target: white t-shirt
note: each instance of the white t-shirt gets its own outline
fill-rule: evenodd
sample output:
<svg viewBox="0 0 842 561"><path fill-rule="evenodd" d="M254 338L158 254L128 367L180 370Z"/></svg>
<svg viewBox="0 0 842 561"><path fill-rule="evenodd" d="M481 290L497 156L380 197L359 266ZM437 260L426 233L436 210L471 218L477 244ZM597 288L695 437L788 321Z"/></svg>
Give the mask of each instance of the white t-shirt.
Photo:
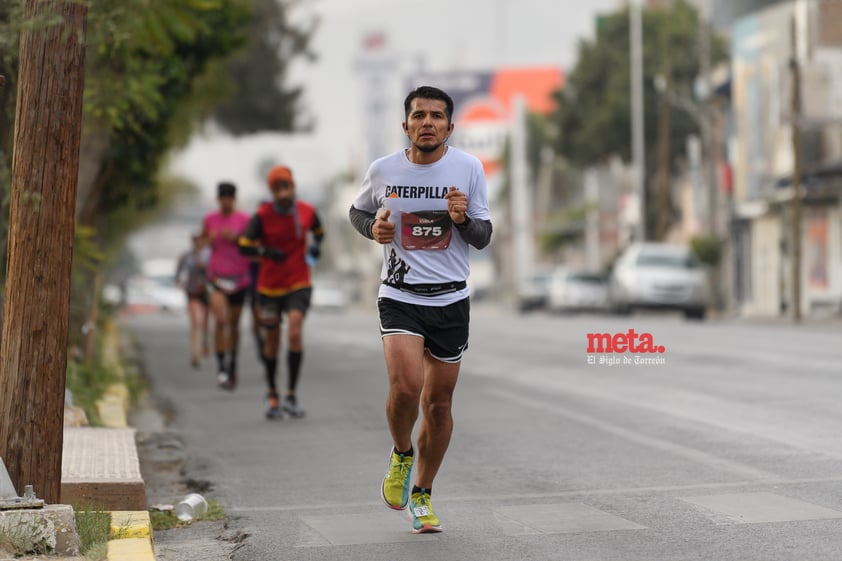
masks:
<svg viewBox="0 0 842 561"><path fill-rule="evenodd" d="M452 186L466 193L468 203L467 214L474 220L490 220L486 182L481 162L476 157L449 146L442 158L432 164L415 164L408 159L404 150L388 155L373 162L366 173L361 189L353 203L354 208L373 213L382 207L390 211L389 221L396 224L396 233L393 242L383 245L384 257L381 280L394 283L419 284L433 284L467 280L470 273L468 245L454 226L447 212L447 201L443 198ZM383 284L378 292L380 296L414 304L443 306L466 298L470 292L468 288L437 296L421 296L408 293Z"/></svg>

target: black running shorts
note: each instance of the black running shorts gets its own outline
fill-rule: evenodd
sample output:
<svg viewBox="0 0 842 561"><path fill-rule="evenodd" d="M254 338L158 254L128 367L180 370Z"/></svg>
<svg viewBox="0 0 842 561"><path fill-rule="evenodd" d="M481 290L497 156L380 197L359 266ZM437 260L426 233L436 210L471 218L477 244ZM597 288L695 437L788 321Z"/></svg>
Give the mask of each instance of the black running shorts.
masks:
<svg viewBox="0 0 842 561"><path fill-rule="evenodd" d="M306 287L285 294L280 296L271 296L258 293L256 304L256 316L260 324L267 327L273 327L282 323L282 314L290 310L300 310L305 316L310 304L312 291L312 287Z"/></svg>
<svg viewBox="0 0 842 561"><path fill-rule="evenodd" d="M399 334L408 334L420 336L424 339L424 346L434 358L444 362L455 363L461 361L463 353L468 347L470 310L469 298L445 306L428 306L405 303L387 298L378 298L378 305L380 324L380 332L382 337Z"/></svg>
<svg viewBox="0 0 842 561"><path fill-rule="evenodd" d="M244 305L248 291L248 287L232 292L225 291L212 281L209 281L206 285L208 294L212 294L218 292L220 292L225 295L228 305L234 307L241 307Z"/></svg>

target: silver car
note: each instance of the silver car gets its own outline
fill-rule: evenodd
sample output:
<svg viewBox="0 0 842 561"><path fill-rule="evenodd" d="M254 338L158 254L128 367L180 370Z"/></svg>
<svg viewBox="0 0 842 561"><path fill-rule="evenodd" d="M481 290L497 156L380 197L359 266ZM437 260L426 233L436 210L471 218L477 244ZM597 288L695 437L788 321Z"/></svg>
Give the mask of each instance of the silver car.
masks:
<svg viewBox="0 0 842 561"><path fill-rule="evenodd" d="M663 243L647 242L631 244L615 262L610 279L610 295L613 308L620 313L628 313L635 309L661 309L682 311L687 318L703 319L708 306L709 294L707 271L696 258L691 248Z"/></svg>
<svg viewBox="0 0 842 561"><path fill-rule="evenodd" d="M585 311L598 312L608 311L609 305L608 284L605 275L599 272L569 268L562 266L555 270L550 281L547 306L550 311L561 313Z"/></svg>

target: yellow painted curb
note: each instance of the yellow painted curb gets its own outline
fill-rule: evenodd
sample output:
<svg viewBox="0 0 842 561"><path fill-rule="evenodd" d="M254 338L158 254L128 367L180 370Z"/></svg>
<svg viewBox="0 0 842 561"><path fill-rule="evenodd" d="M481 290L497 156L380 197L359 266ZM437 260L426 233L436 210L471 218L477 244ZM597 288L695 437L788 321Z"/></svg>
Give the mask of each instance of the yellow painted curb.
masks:
<svg viewBox="0 0 842 561"><path fill-rule="evenodd" d="M127 539L110 540L107 545L107 557L108 561L155 561L154 552L151 541L145 538L125 538Z"/></svg>
<svg viewBox="0 0 842 561"><path fill-rule="evenodd" d="M107 561L155 561L151 520L148 511L113 511L111 514L110 539L107 544ZM123 382L110 385L102 399L96 403L101 419L106 426L114 428L128 428L127 413L129 406L129 391ZM119 354L117 340L117 329L110 322L107 327L107 342L104 346L112 367L119 367ZM119 368L120 379L124 376L121 368Z"/></svg>
<svg viewBox="0 0 842 561"><path fill-rule="evenodd" d="M152 527L149 512L145 511L113 511L111 514L111 520L110 537L114 539L141 538L152 539Z"/></svg>
<svg viewBox="0 0 842 561"><path fill-rule="evenodd" d="M126 409L124 405L124 401L120 396L112 394L105 394L102 399L96 401L97 410L104 426L111 428L128 428L128 423Z"/></svg>
<svg viewBox="0 0 842 561"><path fill-rule="evenodd" d="M107 321L104 327L102 351L104 364L115 371L118 377L121 379L125 376L120 360L119 353L119 331L116 326L112 321Z"/></svg>

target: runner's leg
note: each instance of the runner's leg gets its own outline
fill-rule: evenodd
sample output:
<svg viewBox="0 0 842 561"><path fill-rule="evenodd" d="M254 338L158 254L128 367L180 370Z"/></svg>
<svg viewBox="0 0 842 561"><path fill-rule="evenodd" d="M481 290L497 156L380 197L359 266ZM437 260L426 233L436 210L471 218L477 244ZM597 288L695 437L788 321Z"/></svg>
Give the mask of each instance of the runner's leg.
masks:
<svg viewBox="0 0 842 561"><path fill-rule="evenodd" d="M303 328L304 314L301 310L295 309L288 310L288 330L287 334L288 346L287 344L288 373L287 396L295 395L303 356Z"/></svg>
<svg viewBox="0 0 842 561"><path fill-rule="evenodd" d="M200 360L202 349L202 333L201 329L202 325L203 305L197 298L188 298L188 308L190 324L191 360L194 366L197 366Z"/></svg>
<svg viewBox="0 0 842 561"><path fill-rule="evenodd" d="M216 290L210 294L210 310L213 317L214 325L214 348L218 363L218 368L219 372L225 372L225 354L227 350L228 344L227 330L228 326L227 317L227 298L225 294L220 291Z"/></svg>
<svg viewBox="0 0 842 561"><path fill-rule="evenodd" d="M412 446L412 431L418 416L419 406L424 379L424 341L420 336L398 334L383 336L384 353L389 381L389 387L386 406L387 420L396 451L408 451Z"/></svg>
<svg viewBox="0 0 842 561"><path fill-rule="evenodd" d="M453 428L452 409L452 397L456 384L460 367L460 363L449 363L440 361L425 353L424 358L424 379L421 400L422 418L418 436L418 444L416 486L432 489L434 479L438 471L449 445Z"/></svg>
<svg viewBox="0 0 842 561"><path fill-rule="evenodd" d="M239 345L240 330L239 326L242 309L242 304L238 305L229 305L229 312L228 316L229 322L228 331L229 335L227 348L229 355L229 367L232 373L236 376L237 366L237 356Z"/></svg>
<svg viewBox="0 0 842 561"><path fill-rule="evenodd" d="M205 357L210 356L209 326L211 313L210 314L209 298L206 293L199 301L201 305L201 326L202 348L202 353Z"/></svg>

